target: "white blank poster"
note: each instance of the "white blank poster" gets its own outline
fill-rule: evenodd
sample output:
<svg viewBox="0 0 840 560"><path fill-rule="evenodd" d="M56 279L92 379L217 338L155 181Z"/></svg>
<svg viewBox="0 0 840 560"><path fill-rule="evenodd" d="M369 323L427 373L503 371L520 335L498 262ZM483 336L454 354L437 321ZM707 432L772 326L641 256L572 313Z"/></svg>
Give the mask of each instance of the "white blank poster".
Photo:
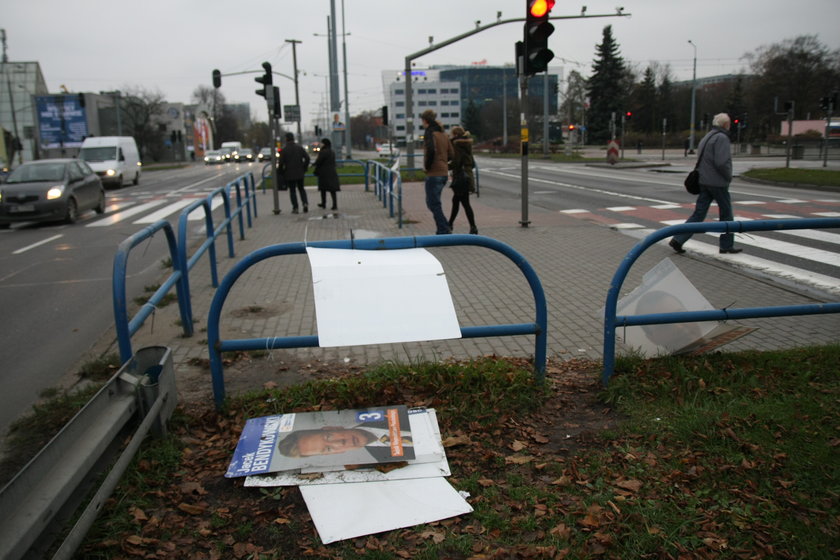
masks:
<svg viewBox="0 0 840 560"><path fill-rule="evenodd" d="M319 347L327 347L405 342L460 338L460 328L442 265L431 253L421 248L394 250L366 250L307 248L313 279Z"/></svg>

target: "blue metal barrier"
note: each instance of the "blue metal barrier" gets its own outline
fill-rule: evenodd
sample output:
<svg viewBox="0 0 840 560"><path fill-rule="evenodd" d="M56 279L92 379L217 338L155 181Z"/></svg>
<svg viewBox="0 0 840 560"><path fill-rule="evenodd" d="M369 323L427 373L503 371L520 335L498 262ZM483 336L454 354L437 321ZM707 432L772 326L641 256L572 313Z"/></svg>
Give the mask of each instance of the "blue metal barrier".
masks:
<svg viewBox="0 0 840 560"><path fill-rule="evenodd" d="M366 166L366 173L365 190L368 191L371 177L371 168L373 171L374 193L378 200L382 203L383 208L389 208L389 217L393 218L396 212L398 223L398 228L402 228L402 219L403 215L402 206L402 184L401 173L376 161L368 160Z"/></svg>
<svg viewBox="0 0 840 560"><path fill-rule="evenodd" d="M509 246L494 239L478 235L449 235L443 236L400 237L375 239L326 241L309 243L287 243L265 247L247 255L230 270L215 293L208 315L208 342L214 398L217 408L224 404L225 395L222 353L232 351L264 350L282 348L318 347L318 335L221 340L219 324L224 303L232 287L242 274L252 266L268 258L285 255L306 253L306 247L369 250L384 250L465 245L481 246L500 252L516 264L526 277L535 299L535 319L533 323L508 324L488 326L461 327L461 337L468 338L535 334L534 370L537 383L544 380L546 361L547 329L547 305L542 285L535 271L524 257Z"/></svg>
<svg viewBox="0 0 840 560"><path fill-rule="evenodd" d="M244 240L243 210L247 210L248 226L251 227L251 207L256 217L256 195L253 176L247 173L192 204L180 212L177 241L172 226L165 220L160 220L124 240L118 247L114 262L112 284L114 313L121 363L126 363L132 356L131 336L136 333L174 285L177 289L179 309L184 336L193 335L193 328L189 281L189 272L204 252L209 251L211 274L213 285L218 286L216 267L215 241L221 231L227 231L230 258L235 257L231 224L234 217L239 217L240 238ZM140 309L133 319L128 318L126 294L126 267L131 249L161 230L165 232L172 262L173 272ZM191 258L187 259L187 222L189 213L201 206L205 211L206 239ZM218 195L222 196L226 219L216 229L212 217L212 200ZM236 208L231 211L230 192L232 188L236 189ZM241 191L244 187L244 197Z"/></svg>
<svg viewBox="0 0 840 560"><path fill-rule="evenodd" d="M739 233L753 231L762 231L806 229L840 228L840 218L820 218L816 219L795 219L688 223L669 226L653 232L631 249L615 272L607 297L605 309L602 383L606 385L614 372L615 362L615 332L617 327L709 321L720 321L742 319L835 313L840 312L840 302L802 305L661 313L630 316L616 316L618 297L623 283L630 268L645 250L660 240L682 233L702 233L706 232Z"/></svg>
<svg viewBox="0 0 840 560"><path fill-rule="evenodd" d="M147 318L154 313L157 304L161 302L172 287L176 286L180 313L185 335L192 336L192 328L189 315L189 307L186 301L188 290L186 286L187 276L185 265L181 260L172 226L165 220L159 220L121 242L115 255L112 285L115 323L121 362L126 363L133 355L131 344L131 336L137 332ZM126 295L126 269L130 250L143 241L150 238L161 229L165 233L172 262L173 272L140 309L132 319L128 319Z"/></svg>

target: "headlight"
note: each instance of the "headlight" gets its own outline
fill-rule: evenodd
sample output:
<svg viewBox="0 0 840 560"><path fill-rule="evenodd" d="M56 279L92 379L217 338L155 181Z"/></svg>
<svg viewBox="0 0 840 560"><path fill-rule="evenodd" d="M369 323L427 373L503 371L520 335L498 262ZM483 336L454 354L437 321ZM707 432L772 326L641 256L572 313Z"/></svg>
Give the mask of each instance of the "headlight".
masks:
<svg viewBox="0 0 840 560"><path fill-rule="evenodd" d="M106 175L110 177L116 175L116 171L113 169L109 169L106 171Z"/></svg>
<svg viewBox="0 0 840 560"><path fill-rule="evenodd" d="M55 186L50 188L47 192L47 200L53 200L59 198L63 195L64 189L64 185L60 186Z"/></svg>

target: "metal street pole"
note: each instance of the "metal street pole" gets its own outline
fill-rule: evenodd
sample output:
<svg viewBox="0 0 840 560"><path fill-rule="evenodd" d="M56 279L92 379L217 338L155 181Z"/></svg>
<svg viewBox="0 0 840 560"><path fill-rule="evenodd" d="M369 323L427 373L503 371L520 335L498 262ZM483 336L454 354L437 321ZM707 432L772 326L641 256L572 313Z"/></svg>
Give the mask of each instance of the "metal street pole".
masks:
<svg viewBox="0 0 840 560"><path fill-rule="evenodd" d="M689 149L689 153L694 153L695 139L695 121L696 99L696 62L697 58L696 54L697 50L696 46L690 39L687 43L691 44L694 49L693 68L691 103L691 115L690 130Z"/></svg>
<svg viewBox="0 0 840 560"><path fill-rule="evenodd" d="M344 9L344 0L342 0L342 38L344 81L344 85L345 97L344 101L345 111L345 135L346 155L347 159L352 159L352 147L351 124L349 105L348 74L347 65L346 40L345 21L346 21Z"/></svg>
<svg viewBox="0 0 840 560"><path fill-rule="evenodd" d="M295 103L298 108L297 131L297 141L302 143L301 134L301 128L300 105L299 97L298 76L296 53L296 45L301 43L301 40L288 39L284 41L292 44L293 52L293 66L294 74L295 96Z"/></svg>
<svg viewBox="0 0 840 560"><path fill-rule="evenodd" d="M414 147L413 142L414 122L413 113L411 68L413 60L490 28L508 23L525 22L527 18L517 18L502 20L499 12L499 19L495 22L481 26L479 21L474 29L437 44L434 44L427 48L405 56L406 117L406 151L408 167L414 167ZM633 14L624 12L622 7L613 14L606 14L563 16L551 16L550 20L571 19L584 19L610 17L629 17Z"/></svg>

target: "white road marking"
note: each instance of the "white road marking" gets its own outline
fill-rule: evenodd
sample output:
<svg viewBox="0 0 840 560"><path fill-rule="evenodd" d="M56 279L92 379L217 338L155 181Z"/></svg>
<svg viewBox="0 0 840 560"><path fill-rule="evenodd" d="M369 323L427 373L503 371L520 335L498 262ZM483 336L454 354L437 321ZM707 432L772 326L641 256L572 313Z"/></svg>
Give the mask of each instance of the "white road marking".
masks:
<svg viewBox="0 0 840 560"><path fill-rule="evenodd" d="M40 241L21 248L16 250L11 253L13 254L20 254L55 240L63 237L63 234L58 234Z"/></svg>

